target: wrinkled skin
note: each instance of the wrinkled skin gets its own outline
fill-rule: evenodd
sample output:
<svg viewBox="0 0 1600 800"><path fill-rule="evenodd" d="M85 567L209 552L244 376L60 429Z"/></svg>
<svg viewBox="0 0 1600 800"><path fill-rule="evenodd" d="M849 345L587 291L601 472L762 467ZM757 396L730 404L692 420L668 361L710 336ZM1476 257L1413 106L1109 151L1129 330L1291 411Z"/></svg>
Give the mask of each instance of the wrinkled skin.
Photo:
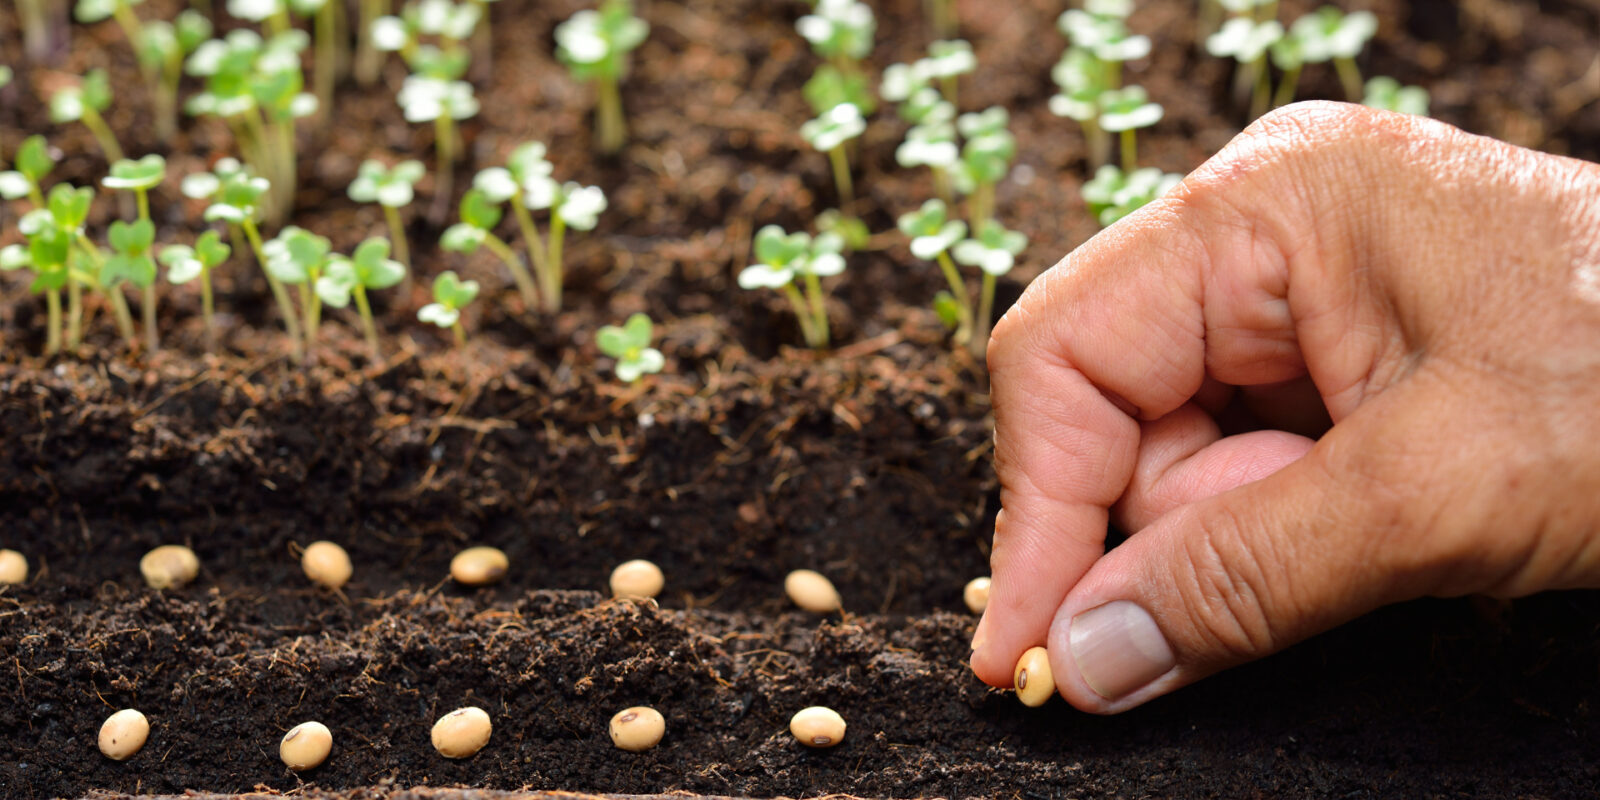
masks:
<svg viewBox="0 0 1600 800"><path fill-rule="evenodd" d="M1236 664L1269 654L1384 604L1425 596L1519 596L1547 589L1600 586L1600 165L1542 154L1468 134L1437 121L1333 103L1301 103L1261 118L1170 194L1091 239L1038 279L996 327L989 347L1002 508L995 529L990 604L974 638L973 669L988 684L1009 688L1016 659L1031 645L1047 644L1060 695L1085 712L1118 713ZM1073 618L1085 611L1124 599L1147 611L1170 649L1171 667L1147 683L1105 697L1087 684L1071 647ZM1242 405L1261 421L1262 429L1222 437L1215 416ZM1132 535L1108 554L1102 548L1108 519Z"/></svg>

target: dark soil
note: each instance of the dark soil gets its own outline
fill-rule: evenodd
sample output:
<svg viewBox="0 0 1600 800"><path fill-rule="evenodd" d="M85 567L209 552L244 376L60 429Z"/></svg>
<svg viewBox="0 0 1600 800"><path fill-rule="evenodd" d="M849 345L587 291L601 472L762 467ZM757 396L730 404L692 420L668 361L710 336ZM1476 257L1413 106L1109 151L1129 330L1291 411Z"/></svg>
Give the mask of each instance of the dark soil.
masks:
<svg viewBox="0 0 1600 800"><path fill-rule="evenodd" d="M385 798L416 784L633 793L1035 797L1591 797L1600 778L1600 596L1567 592L1501 605L1462 600L1401 605L1118 718L1087 717L1058 702L1034 711L976 682L964 664L973 619L961 608L961 585L985 569L996 496L982 365L948 348L927 305L941 279L889 233L852 262L830 306L838 350L810 355L779 298L741 292L732 281L760 224L802 228L835 200L826 162L794 133L808 114L798 90L815 61L791 27L803 4L730 0L640 3L653 30L623 91L635 142L616 160L589 151L588 96L550 59L552 26L583 4L505 0L494 5L495 70L477 81L485 112L466 129L472 165L491 165L528 137L550 142L558 177L604 186L612 202L597 231L573 238L568 310L552 318L525 313L496 261L437 252L438 226L417 213L409 229L423 276L457 268L488 288L464 353L408 319L423 297L383 298L386 358L369 363L346 315L334 311L316 367L292 368L264 286L242 263L223 269L219 293L225 352L207 357L193 292L174 289L165 300L163 353L124 357L102 313L81 354L42 361L42 306L12 274L0 278L0 545L26 552L35 570L29 585L0 590L0 687L0 796L305 790L307 797ZM1435 115L1468 129L1555 152L1600 160L1600 103L1583 100L1600 33L1600 10L1582 2L1372 3L1383 24L1365 68L1433 89ZM982 71L962 84L963 107L1010 106L1022 167L1000 191L1001 218L1033 239L1002 300L1096 229L1080 204L1082 138L1045 110L1060 2L963 3ZM430 156L429 133L401 122L392 94L404 72L392 63L383 88L344 87L335 126L305 135L297 220L346 248L382 228L380 215L343 197L362 157ZM1227 101L1225 65L1193 53L1190 2L1149 0L1131 22L1158 40L1154 59L1129 71L1169 112L1140 148L1147 163L1186 172L1227 141L1244 121ZM111 119L129 152L164 151L179 175L227 152L226 131L191 122L177 143L153 142L132 57L114 25L77 29L57 68L113 67L121 92ZM858 212L879 232L932 193L927 178L892 166L901 127L882 111L860 146ZM54 80L50 69L27 67L0 97L0 140L9 154L25 132L47 132L67 157L54 177L90 183L105 167L81 127L49 127L34 89ZM592 332L641 309L660 321L668 372L630 388L614 383ZM468 703L492 713L495 739L476 759L450 763L431 751L427 731L436 715ZM142 588L136 561L151 545L189 543L205 565L196 585L164 594ZM823 570L839 585L850 614L825 620L793 612L780 591L782 575L797 566ZM916 0L884 0L874 67L916 57L928 39ZM601 598L610 567L635 556L657 560L669 578L659 607ZM349 548L357 575L339 596L308 587L295 548L322 537ZM99 756L93 740L105 715L139 706L155 726L145 752L123 764ZM498 587L466 592L445 579L451 554L480 542L504 548L514 568ZM641 703L666 714L668 738L643 755L615 751L604 730L611 713ZM281 733L310 718L335 730L334 756L298 778L275 757ZM818 702L841 710L851 726L842 746L812 753L788 738L788 715ZM153 199L165 236L188 240L198 221L171 181ZM0 60L15 63L20 41L10 9L0 10ZM1337 97L1332 71L1308 71L1303 96ZM171 13L173 0L150 0L140 14ZM14 217L4 211L0 243L15 240ZM116 205L102 201L96 235Z"/></svg>

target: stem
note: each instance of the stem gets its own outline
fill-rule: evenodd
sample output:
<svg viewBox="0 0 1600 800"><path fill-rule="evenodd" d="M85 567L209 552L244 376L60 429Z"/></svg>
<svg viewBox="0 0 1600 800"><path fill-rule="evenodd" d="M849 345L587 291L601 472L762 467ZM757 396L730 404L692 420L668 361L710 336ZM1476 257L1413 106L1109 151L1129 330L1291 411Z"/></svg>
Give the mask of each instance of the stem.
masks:
<svg viewBox="0 0 1600 800"><path fill-rule="evenodd" d="M552 213L549 241L548 268L550 290L546 299L546 308L552 311L559 310L564 279L563 249L566 224L563 218Z"/></svg>
<svg viewBox="0 0 1600 800"><path fill-rule="evenodd" d="M813 322L813 329L817 337L817 342L811 346L819 349L827 346L829 341L829 326L819 277L808 271L805 275L806 285L806 292L810 307L810 312Z"/></svg>
<svg viewBox="0 0 1600 800"><path fill-rule="evenodd" d="M982 277L975 335L970 343L973 354L981 358L987 346L991 321L996 284L996 277L989 273L985 272Z"/></svg>
<svg viewBox="0 0 1600 800"><path fill-rule="evenodd" d="M71 276L69 266L68 295L67 330L66 342L69 349L75 349L80 345L82 338L82 314L83 310L82 295L82 283L75 277ZM73 256L69 253L69 260Z"/></svg>
<svg viewBox="0 0 1600 800"><path fill-rule="evenodd" d="M41 4L41 0L19 0L17 8L25 36L25 49L30 60L41 63L49 54L51 43L50 21L46 16Z"/></svg>
<svg viewBox="0 0 1600 800"><path fill-rule="evenodd" d="M377 80L382 66L382 53L373 46L370 33L372 22L387 11L387 0L359 0L357 40L357 50L354 71L357 82L364 86L369 86Z"/></svg>
<svg viewBox="0 0 1600 800"><path fill-rule="evenodd" d="M378 338L364 286L357 284L353 289L354 297L362 323L364 335L371 352L372 359L376 362L380 359L380 350Z"/></svg>
<svg viewBox="0 0 1600 800"><path fill-rule="evenodd" d="M124 154L114 134L97 111L85 104L83 110L81 119L90 130L109 162L114 163L124 159Z"/></svg>
<svg viewBox="0 0 1600 800"><path fill-rule="evenodd" d="M164 141L170 140L175 134L177 129L177 95L182 74L182 54L175 50L169 56L159 72L151 76L152 83L153 112L158 138Z"/></svg>
<svg viewBox="0 0 1600 800"><path fill-rule="evenodd" d="M1086 159L1091 172L1106 164L1109 160L1110 142L1109 135L1099 124L1097 119L1088 119L1081 123L1085 137L1086 147Z"/></svg>
<svg viewBox="0 0 1600 800"><path fill-rule="evenodd" d="M558 276L552 276L544 244L530 213L519 193L513 196L510 201L517 223L524 238L524 243L533 263L535 273L544 296L545 309L552 313L560 309L560 288Z"/></svg>
<svg viewBox="0 0 1600 800"><path fill-rule="evenodd" d="M486 233L483 244L507 265L517 286L527 308L531 310L538 307L538 294L531 277L521 259L507 244L493 233Z"/></svg>
<svg viewBox="0 0 1600 800"><path fill-rule="evenodd" d="M430 219L437 223L445 217L453 192L453 168L455 157L454 121L445 114L435 119L435 143L437 160L435 190L433 200L429 212Z"/></svg>
<svg viewBox="0 0 1600 800"><path fill-rule="evenodd" d="M200 284L203 320L206 333L207 351L213 353L216 349L216 335L213 323L214 309L214 301L209 268L203 268L200 275Z"/></svg>
<svg viewBox="0 0 1600 800"><path fill-rule="evenodd" d="M597 146L603 154L610 155L619 152L626 143L627 132L617 79L611 76L601 76L596 83L597 102L596 109Z"/></svg>
<svg viewBox="0 0 1600 800"><path fill-rule="evenodd" d="M56 355L61 349L61 325L62 317L60 291L56 288L46 291L47 311L47 341L45 351L45 355Z"/></svg>
<svg viewBox="0 0 1600 800"><path fill-rule="evenodd" d="M154 280L151 284L141 288L141 309L144 327L147 352L151 354L155 353L159 346L157 327L156 310L157 301Z"/></svg>
<svg viewBox="0 0 1600 800"><path fill-rule="evenodd" d="M1120 132L1121 152L1121 160L1124 173L1132 173L1137 167L1137 155L1136 130L1130 128Z"/></svg>
<svg viewBox="0 0 1600 800"><path fill-rule="evenodd" d="M263 252L260 234L253 220L246 218L241 224L260 267L268 282L277 303L293 348L292 357L295 363L301 363L305 356L301 331L292 303L283 284L266 269L266 259Z"/></svg>
<svg viewBox="0 0 1600 800"><path fill-rule="evenodd" d="M308 358L314 360L317 335L320 327L321 302L314 290L314 284L317 279L316 270L312 270L304 284L297 284L296 289L304 316L304 331L306 339L306 351Z"/></svg>
<svg viewBox="0 0 1600 800"><path fill-rule="evenodd" d="M846 209L854 204L854 195L848 159L842 144L829 151L829 156L835 181L839 192L841 207Z"/></svg>
<svg viewBox="0 0 1600 800"><path fill-rule="evenodd" d="M977 229L985 222L992 218L993 212L995 187L993 183L981 182L976 185L969 201L969 208L970 224L975 234Z"/></svg>
<svg viewBox="0 0 1600 800"><path fill-rule="evenodd" d="M1286 71L1280 79L1278 88L1274 95L1272 103L1273 107L1280 107L1293 101L1301 73L1301 67L1295 67Z"/></svg>
<svg viewBox="0 0 1600 800"><path fill-rule="evenodd" d="M130 310L120 286L105 287L105 290L112 306L117 326L127 344L130 351L136 351L139 346L138 338Z"/></svg>
<svg viewBox="0 0 1600 800"><path fill-rule="evenodd" d="M947 207L953 205L953 194L950 177L948 171L941 167L931 167L936 193L941 201L945 203Z"/></svg>
<svg viewBox="0 0 1600 800"><path fill-rule="evenodd" d="M1255 62L1256 76L1251 98L1250 117L1254 119L1267 112L1271 94L1271 78L1265 54Z"/></svg>
<svg viewBox="0 0 1600 800"><path fill-rule="evenodd" d="M144 33L142 22L126 0L115 0L113 4L113 15L119 25L132 46L138 51L143 49Z"/></svg>
<svg viewBox="0 0 1600 800"><path fill-rule="evenodd" d="M135 189L139 219L145 221L150 220L148 196L148 190L142 189Z"/></svg>
<svg viewBox="0 0 1600 800"><path fill-rule="evenodd" d="M457 347L461 347L465 345L466 339L464 329L459 319L452 325L452 329Z"/></svg>
<svg viewBox="0 0 1600 800"><path fill-rule="evenodd" d="M1362 81L1360 71L1354 60L1347 58L1335 58L1334 63L1345 92L1347 100L1354 103L1360 103L1363 97Z"/></svg>
<svg viewBox="0 0 1600 800"><path fill-rule="evenodd" d="M331 119L333 111L332 102L338 71L338 49L339 41L336 37L336 10L343 0L328 0L315 16L315 90L319 103L319 118L325 122Z"/></svg>
<svg viewBox="0 0 1600 800"><path fill-rule="evenodd" d="M403 223L398 209L387 205L383 205L386 223L394 249L395 258L406 267L405 275L399 287L399 294L402 303L409 302L412 286L412 272L408 241Z"/></svg>
<svg viewBox="0 0 1600 800"><path fill-rule="evenodd" d="M947 252L941 251L937 257L937 261L945 277L958 306L958 324L954 339L956 345L964 345L971 339L972 323L971 300L964 281Z"/></svg>
<svg viewBox="0 0 1600 800"><path fill-rule="evenodd" d="M821 349L826 343L820 339L815 328L815 323L808 310L806 302L799 289L791 282L783 287L792 307L801 328L802 334L808 346L814 349Z"/></svg>
<svg viewBox="0 0 1600 800"><path fill-rule="evenodd" d="M957 101L958 83L958 76L950 75L952 76L946 76L941 79L942 92L953 107L960 108Z"/></svg>

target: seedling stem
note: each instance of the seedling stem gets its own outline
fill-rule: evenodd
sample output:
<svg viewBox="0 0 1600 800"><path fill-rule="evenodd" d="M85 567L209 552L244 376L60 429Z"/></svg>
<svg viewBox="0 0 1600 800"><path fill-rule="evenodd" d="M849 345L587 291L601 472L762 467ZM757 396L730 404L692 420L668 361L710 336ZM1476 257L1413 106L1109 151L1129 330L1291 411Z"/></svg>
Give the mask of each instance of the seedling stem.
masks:
<svg viewBox="0 0 1600 800"><path fill-rule="evenodd" d="M1363 84L1359 68L1352 58L1335 57L1333 60L1348 101L1356 103L1362 102L1363 94Z"/></svg>
<svg viewBox="0 0 1600 800"><path fill-rule="evenodd" d="M853 206L854 202L853 187L848 159L844 149L844 145L840 144L829 151L829 156L833 171L834 178L839 191L841 207L846 208Z"/></svg>
<svg viewBox="0 0 1600 800"><path fill-rule="evenodd" d="M409 294L409 270L411 266L409 255L409 249L404 226L398 208L383 204L379 204L383 207L386 221L394 247L396 259L407 267L408 275L402 295Z"/></svg>
<svg viewBox="0 0 1600 800"><path fill-rule="evenodd" d="M626 143L627 133L621 102L619 86L615 77L603 75L596 80L597 103L596 112L597 144L602 153L613 154L619 152Z"/></svg>
<svg viewBox="0 0 1600 800"><path fill-rule="evenodd" d="M286 289L282 283L266 268L267 260L263 251L263 243L258 229L253 220L247 217L239 224L243 229L259 265L268 282L284 320L284 325L293 346L293 360L297 363L303 362L305 355L305 345L299 322Z"/></svg>
<svg viewBox="0 0 1600 800"><path fill-rule="evenodd" d="M531 309L538 306L539 302L537 289L521 258L501 239L493 233L487 233L484 237L483 244L506 264L512 275L526 306Z"/></svg>
<svg viewBox="0 0 1600 800"><path fill-rule="evenodd" d="M972 338L972 330L973 326L970 295L967 290L965 283L947 251L940 251L936 259L957 303L958 324L953 339L958 346L967 344Z"/></svg>
<svg viewBox="0 0 1600 800"><path fill-rule="evenodd" d="M61 339L62 313L60 291L56 289L51 289L46 292L47 310L47 334L46 355L54 355L60 351L62 343Z"/></svg>
<svg viewBox="0 0 1600 800"><path fill-rule="evenodd" d="M1137 156L1136 129L1129 128L1120 132L1121 152L1121 162L1125 172L1130 172L1137 168Z"/></svg>

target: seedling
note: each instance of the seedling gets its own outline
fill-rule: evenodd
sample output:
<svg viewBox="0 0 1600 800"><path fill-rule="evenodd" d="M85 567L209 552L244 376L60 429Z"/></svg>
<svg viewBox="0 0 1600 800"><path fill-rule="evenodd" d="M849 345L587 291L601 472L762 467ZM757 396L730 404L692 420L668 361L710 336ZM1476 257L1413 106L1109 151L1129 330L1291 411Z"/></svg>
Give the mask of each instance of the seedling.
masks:
<svg viewBox="0 0 1600 800"><path fill-rule="evenodd" d="M326 266L326 273L315 281L316 296L324 303L335 308L344 308L353 296L361 319L365 338L375 361L380 357L380 347L366 291L390 288L400 284L406 275L406 267L398 261L388 258L390 250L389 241L375 236L366 240L357 247L349 258L334 255Z"/></svg>
<svg viewBox="0 0 1600 800"><path fill-rule="evenodd" d="M302 568L307 577L318 585L335 590L339 589L348 582L353 573L353 566L348 552L341 546L331 541L321 540L308 545L303 552L301 560Z"/></svg>
<svg viewBox="0 0 1600 800"><path fill-rule="evenodd" d="M320 722L311 721L299 724L286 733L280 743L280 758L286 766L295 771L303 771L315 768L323 763L331 752L332 742L332 735L330 730Z"/></svg>
<svg viewBox="0 0 1600 800"><path fill-rule="evenodd" d="M472 34L480 19L482 7L474 3L458 4L445 0L413 0L407 3L399 17L385 16L373 21L369 34L377 50L399 52L411 71L396 98L407 120L413 123L432 122L434 127L437 174L435 213L441 215L452 192L453 174L451 168L459 158L458 122L475 116L481 108L471 84L463 80L470 62L470 52L461 43ZM427 44L424 39L433 39L437 44Z"/></svg>
<svg viewBox="0 0 1600 800"><path fill-rule="evenodd" d="M457 582L467 586L483 586L495 583L502 579L509 569L509 560L503 551L489 546L475 546L461 551L453 558L450 567L451 577Z"/></svg>
<svg viewBox="0 0 1600 800"><path fill-rule="evenodd" d="M1008 129L1009 115L1004 107L996 106L982 112L963 114L957 121L957 128L965 139L961 164L955 175L957 189L970 197L968 205L968 217L972 225L976 226L993 217L996 185L1009 173L1011 162L1016 154L1016 141Z"/></svg>
<svg viewBox="0 0 1600 800"><path fill-rule="evenodd" d="M641 752L651 749L659 743L665 732L665 724L663 716L653 708L642 706L636 706L619 712L611 718L609 729L612 741L617 748L631 752Z"/></svg>
<svg viewBox="0 0 1600 800"><path fill-rule="evenodd" d="M828 155L842 206L848 207L853 205L854 196L848 156L844 148L847 142L858 137L865 131L866 123L860 109L852 103L841 103L802 125L800 131L801 136L816 149Z"/></svg>
<svg viewBox="0 0 1600 800"><path fill-rule="evenodd" d="M929 49L929 56L917 62L929 78L939 82L944 96L953 105L957 105L958 77L972 72L976 69L977 63L971 44L964 40L954 39L931 42Z"/></svg>
<svg viewBox="0 0 1600 800"><path fill-rule="evenodd" d="M432 293L435 302L426 305L419 309L417 316L420 321L453 330L457 346L465 345L465 333L460 321L460 312L477 297L479 286L476 281L461 281L453 271L445 271L436 278L432 288Z"/></svg>
<svg viewBox="0 0 1600 800"><path fill-rule="evenodd" d="M1103 97L1115 88L1109 65L1094 56L1089 50L1069 47L1052 71L1052 77L1059 89L1058 93L1050 98L1049 108L1052 113L1075 120L1080 124L1085 138L1087 158L1090 167L1097 168L1109 160L1110 140L1100 122Z"/></svg>
<svg viewBox="0 0 1600 800"><path fill-rule="evenodd" d="M297 363L304 359L304 341L300 324L285 286L268 267L269 261L257 223L263 198L270 189L270 182L265 178L254 175L249 169L230 159L222 159L215 165L213 173L202 173L186 176L181 185L182 192L190 198L211 200L203 215L207 222L224 222L243 232L254 255L266 278L277 303L293 348L293 358Z"/></svg>
<svg viewBox="0 0 1600 800"><path fill-rule="evenodd" d="M596 93L596 143L602 153L615 154L626 143L627 131L620 93L620 83L628 71L628 53L638 47L648 36L649 24L633 15L633 0L602 0L598 10L582 10L556 28L557 58L567 65L575 80L594 83Z"/></svg>
<svg viewBox="0 0 1600 800"><path fill-rule="evenodd" d="M871 109L876 105L864 74L846 74L829 64L822 64L802 88L802 93L815 114L821 115L839 105L846 103L856 105L858 109Z"/></svg>
<svg viewBox="0 0 1600 800"><path fill-rule="evenodd" d="M796 31L811 44L814 51L845 75L860 74L860 61L872 51L875 32L875 20L871 7L857 0L819 0L812 13L800 17L796 24Z"/></svg>
<svg viewBox="0 0 1600 800"><path fill-rule="evenodd" d="M1016 256L1026 247L1027 237L1020 232L1010 231L994 220L988 220L979 226L976 237L956 244L951 251L955 261L963 265L977 267L981 270L981 288L976 320L976 329L971 341L974 354L981 356L988 342L989 326L991 322L997 278L1009 272L1014 265Z"/></svg>
<svg viewBox="0 0 1600 800"><path fill-rule="evenodd" d="M945 298L935 298L936 307L947 309L955 324L954 342L959 346L964 346L971 340L973 327L970 295L962 278L949 253L950 248L965 237L968 229L965 222L949 219L948 208L942 200L930 199L919 210L901 215L896 222L902 233L910 238L910 248L913 255L919 259L936 261L947 281L949 291Z"/></svg>
<svg viewBox="0 0 1600 800"><path fill-rule="evenodd" d="M527 307L532 308L538 303L537 290L523 260L501 239L492 231L503 217L503 211L488 192L476 187L464 194L460 206L461 222L451 226L441 235L440 246L447 251L471 255L481 246L486 247L508 267Z"/></svg>
<svg viewBox="0 0 1600 800"><path fill-rule="evenodd" d="M178 90L185 58L213 35L213 25L207 17L191 8L179 13L173 22L155 20L145 23L142 40L137 47L137 54L151 92L157 137L164 141L170 139L176 132Z"/></svg>
<svg viewBox="0 0 1600 800"><path fill-rule="evenodd" d="M1152 49L1151 41L1147 36L1131 34L1127 29L1124 19L1129 9L1127 5L1099 3L1085 9L1068 9L1058 19L1058 29L1068 40L1071 47L1085 50L1107 66L1111 89L1120 84L1122 63L1146 57Z"/></svg>
<svg viewBox="0 0 1600 800"><path fill-rule="evenodd" d="M1160 121L1164 114L1163 106L1149 101L1146 91L1140 86L1130 86L1123 89L1107 91L1100 96L1099 124L1107 132L1120 133L1121 162L1124 170L1131 171L1137 167L1136 130L1149 127Z"/></svg>
<svg viewBox="0 0 1600 800"><path fill-rule="evenodd" d="M596 342L602 353L616 359L615 372L618 379L631 384L644 375L658 373L665 365L664 356L660 351L650 346L653 340L653 324L648 314L634 313L622 326L604 325L597 333Z"/></svg>
<svg viewBox="0 0 1600 800"><path fill-rule="evenodd" d="M150 728L148 721L144 714L134 709L122 709L113 714L105 720L98 733L98 746L103 755L115 761L123 761L136 755L142 748L148 739Z"/></svg>
<svg viewBox="0 0 1600 800"><path fill-rule="evenodd" d="M111 224L108 234L112 255L104 261L99 277L100 285L108 292L116 293L120 284L124 281L140 289L142 317L145 333L145 346L149 352L155 352L159 345L156 324L156 299L154 286L157 274L156 264L150 252L155 236L154 224L148 219L140 219L130 224L119 219Z"/></svg>
<svg viewBox="0 0 1600 800"><path fill-rule="evenodd" d="M491 717L482 709L477 707L464 707L451 712L437 720L431 731L431 741L436 750L446 758L457 759L469 758L481 750L488 742L492 733Z"/></svg>
<svg viewBox="0 0 1600 800"><path fill-rule="evenodd" d="M1427 90L1418 86L1404 86L1394 79L1386 76L1376 76L1367 81L1363 105L1370 107L1420 116L1427 116L1429 111L1430 96Z"/></svg>
<svg viewBox="0 0 1600 800"><path fill-rule="evenodd" d="M414 200L414 186L425 175L425 166L418 160L404 160L390 169L377 159L368 159L360 165L356 179L348 187L348 197L357 202L375 202L383 208L386 222L397 260L409 268L411 264L407 237L399 211Z"/></svg>
<svg viewBox="0 0 1600 800"><path fill-rule="evenodd" d="M1102 226L1108 226L1168 192L1183 180L1181 175L1161 172L1158 168L1144 168L1127 173L1110 164L1098 169L1094 178L1084 184L1081 192L1091 212Z"/></svg>
<svg viewBox="0 0 1600 800"><path fill-rule="evenodd" d="M433 122L435 129L435 146L437 159L436 174L440 176L439 194L448 197L451 169L459 157L458 122L475 116L480 111L480 104L475 96L472 85L462 80L449 80L421 75L407 76L397 98L407 121L414 123Z"/></svg>
<svg viewBox="0 0 1600 800"><path fill-rule="evenodd" d="M36 209L46 207L41 182L53 169L57 160L43 136L33 135L24 140L17 153L14 170L0 172L0 196L9 201L27 197Z"/></svg>
<svg viewBox="0 0 1600 800"><path fill-rule="evenodd" d="M1020 702L1029 707L1042 706L1055 692L1055 684L1047 650L1043 647L1035 646L1025 652L1014 669L1013 684Z"/></svg>
<svg viewBox="0 0 1600 800"><path fill-rule="evenodd" d="M846 265L842 252L844 239L836 234L824 234L814 238L804 232L788 233L777 225L767 225L757 232L754 242L755 263L741 271L738 277L740 287L747 290L780 289L788 297L808 346L817 349L827 347L829 339L829 326L820 279L842 273ZM795 284L796 277L802 279L806 286L804 295Z"/></svg>
<svg viewBox="0 0 1600 800"><path fill-rule="evenodd" d="M1333 60L1347 99L1352 103L1363 97L1363 85L1360 71L1355 61L1366 44L1375 35L1378 25L1376 15L1367 11L1346 13L1333 6L1323 6L1316 11L1301 17L1294 22L1291 28L1291 37L1298 41L1308 64Z"/></svg>
<svg viewBox="0 0 1600 800"><path fill-rule="evenodd" d="M208 230L201 234L193 247L182 245L170 245L162 249L158 257L160 262L168 267L167 281L175 285L182 285L198 278L200 286L203 318L209 350L215 351L216 335L214 323L214 304L211 277L211 271L226 261L232 252L230 246L222 241L220 235L214 230Z"/></svg>
<svg viewBox="0 0 1600 800"><path fill-rule="evenodd" d="M62 320L61 291L70 281L68 264L72 242L51 223L46 222L36 227L36 232L28 234L28 245L15 244L0 248L0 271L28 269L35 275L29 286L31 292L44 295L47 302L46 355L55 355L62 347Z"/></svg>
<svg viewBox="0 0 1600 800"><path fill-rule="evenodd" d="M264 244L265 270L282 284L295 286L300 302L307 353L311 353L315 345L320 324L322 302L317 291L318 283L331 260L331 244L328 239L296 226L288 226L274 239Z"/></svg>
<svg viewBox="0 0 1600 800"><path fill-rule="evenodd" d="M1206 48L1215 57L1233 57L1240 64L1236 84L1239 90L1250 92L1250 115L1255 118L1265 112L1271 97L1271 77L1267 67L1266 58L1270 48L1284 37L1284 27L1275 20L1259 22L1247 17L1234 17L1223 24L1221 28L1207 39Z"/></svg>
<svg viewBox="0 0 1600 800"><path fill-rule="evenodd" d="M505 168L493 167L483 170L475 177L474 186L492 204L504 202L510 205L532 261L545 312L553 313L559 310L563 279L559 252L548 248L533 219L532 210L552 209L552 233L558 216L563 213L580 223L594 227L592 217L605 207L604 194L597 188L582 190L576 198L569 197L575 191L556 183L551 176L554 167L545 159L546 146L539 142L529 142L518 146L511 154ZM518 279L525 303L532 307L533 299L524 280ZM565 206L568 199L576 199L576 205Z"/></svg>
<svg viewBox="0 0 1600 800"><path fill-rule="evenodd" d="M837 590L827 577L813 570L799 569L790 572L786 577L784 583L785 592L793 603L804 610L818 614L827 614L839 611L842 607L842 600Z"/></svg>
<svg viewBox="0 0 1600 800"><path fill-rule="evenodd" d="M316 97L320 108L331 108L333 92L344 58L342 43L346 37L343 24L343 2L328 0L228 0L228 12L234 16L263 25L273 35L283 34L291 29L290 11L304 18L312 19L315 33Z"/></svg>
<svg viewBox="0 0 1600 800"><path fill-rule="evenodd" d="M123 151L114 134L103 118L102 112L109 108L112 96L108 75L103 69L93 69L86 74L79 85L65 87L55 92L49 100L49 112L51 121L56 124L80 121L89 129L109 162L115 162L124 159Z"/></svg>
<svg viewBox="0 0 1600 800"><path fill-rule="evenodd" d="M837 745L844 737L847 726L841 715L829 708L814 705L796 712L791 719L790 726L791 733L801 744L811 748L825 748Z"/></svg>

